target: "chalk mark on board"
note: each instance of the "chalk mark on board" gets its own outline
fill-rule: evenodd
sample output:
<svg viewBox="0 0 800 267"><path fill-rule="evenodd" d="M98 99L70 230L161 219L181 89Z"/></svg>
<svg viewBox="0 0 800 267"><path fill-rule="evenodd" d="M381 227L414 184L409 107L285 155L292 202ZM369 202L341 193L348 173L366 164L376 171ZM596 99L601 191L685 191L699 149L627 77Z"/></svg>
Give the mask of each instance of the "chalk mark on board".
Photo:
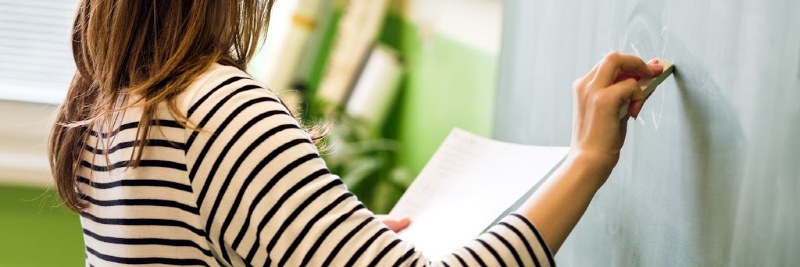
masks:
<svg viewBox="0 0 800 267"><path fill-rule="evenodd" d="M660 112L659 114L659 118L656 118L655 111L652 111L651 113L655 130L657 131L659 127L660 119L660 118L663 113L663 112ZM663 111L663 109L661 110Z"/></svg>
<svg viewBox="0 0 800 267"><path fill-rule="evenodd" d="M630 45L630 46L634 52L638 57L641 57L641 55L639 51L636 46L635 46L633 42L632 42L628 44Z"/></svg>
<svg viewBox="0 0 800 267"><path fill-rule="evenodd" d="M666 13L666 22L661 31L660 36L661 37L663 41L663 45L662 52L659 58L663 58L666 54L667 47L668 41L668 36L667 34L668 28L671 22L671 15L672 11L671 7L672 5L672 1L666 1L666 5L668 5L664 9Z"/></svg>
<svg viewBox="0 0 800 267"><path fill-rule="evenodd" d="M617 50L624 50L625 45L627 42L629 35L628 37L628 33L626 33L621 43L621 47Z"/></svg>
<svg viewBox="0 0 800 267"><path fill-rule="evenodd" d="M666 101L665 102L666 96L665 98L666 93L664 89L662 87L661 94L661 107L657 118L654 109L651 113L653 119L653 123L656 131L658 130L663 114L664 108Z"/></svg>
<svg viewBox="0 0 800 267"><path fill-rule="evenodd" d="M664 26L661 31L660 36L663 40L663 45L662 52L659 58L663 58L666 54L667 46L667 32L668 26Z"/></svg>
<svg viewBox="0 0 800 267"><path fill-rule="evenodd" d="M661 94L661 101L660 110L658 113L658 118L654 109L651 113L655 130L658 131L659 126L663 115L664 108L666 96L666 91L662 87ZM663 45L662 52L660 58L662 58L666 55L668 40L668 36L667 32L669 27L666 25L662 29L660 36L663 41Z"/></svg>
<svg viewBox="0 0 800 267"><path fill-rule="evenodd" d="M656 116L656 111L654 110L651 111L651 116L653 120L654 127L657 132L658 129L663 116L664 109L666 102L666 92L664 88L661 88L662 89L656 91L660 91L661 99L660 103L661 102L659 111L658 112L658 116ZM662 84L662 87L666 87L666 84Z"/></svg>

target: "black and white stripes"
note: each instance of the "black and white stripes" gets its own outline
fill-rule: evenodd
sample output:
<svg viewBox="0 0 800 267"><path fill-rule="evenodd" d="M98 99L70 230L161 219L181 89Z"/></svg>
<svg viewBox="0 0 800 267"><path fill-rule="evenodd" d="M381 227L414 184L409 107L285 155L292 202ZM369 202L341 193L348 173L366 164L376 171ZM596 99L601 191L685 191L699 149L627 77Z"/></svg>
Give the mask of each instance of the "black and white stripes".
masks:
<svg viewBox="0 0 800 267"><path fill-rule="evenodd" d="M554 265L550 254L533 225L521 215L511 215L472 242L442 259L428 259L411 244L401 240L380 222L345 187L340 178L330 174L315 147L273 93L238 69L215 65L180 96L178 103L196 128L183 128L164 108L160 111L139 168L125 168L135 146L134 139L141 111L133 109L127 111L118 126L109 133L94 130L87 144L109 143L108 147L86 147L78 178L79 191L90 206L81 214L87 253L87 266L132 265L152 264L200 266L453 266L543 266Z"/></svg>

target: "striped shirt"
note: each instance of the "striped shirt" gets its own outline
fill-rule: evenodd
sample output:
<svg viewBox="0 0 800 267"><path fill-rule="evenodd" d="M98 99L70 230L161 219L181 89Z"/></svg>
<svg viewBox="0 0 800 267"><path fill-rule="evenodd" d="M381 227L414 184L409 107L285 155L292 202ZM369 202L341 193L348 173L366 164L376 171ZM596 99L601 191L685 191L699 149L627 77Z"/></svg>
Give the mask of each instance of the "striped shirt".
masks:
<svg viewBox="0 0 800 267"><path fill-rule="evenodd" d="M134 142L142 111L134 107L118 114L120 118L112 129L95 129L91 132L78 174L78 190L90 206L81 212L87 266L142 265L223 266L502 266L547 266L555 264L542 238L529 220L517 214L510 215L478 237L441 259L427 258L411 244L400 239L359 202L338 177L329 173L315 146L271 91L239 69L215 64L177 98L178 107L189 119L191 128L181 126L164 105L158 107L142 159L137 168L125 168L135 146Z"/></svg>

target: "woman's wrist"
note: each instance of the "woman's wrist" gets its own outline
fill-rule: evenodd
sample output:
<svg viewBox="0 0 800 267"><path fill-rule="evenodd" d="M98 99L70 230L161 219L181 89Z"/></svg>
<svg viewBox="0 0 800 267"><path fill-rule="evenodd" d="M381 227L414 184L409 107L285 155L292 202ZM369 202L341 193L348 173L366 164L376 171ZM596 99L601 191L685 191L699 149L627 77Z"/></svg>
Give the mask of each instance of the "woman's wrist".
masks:
<svg viewBox="0 0 800 267"><path fill-rule="evenodd" d="M557 172L540 187L536 191L517 212L526 216L538 227L545 242L555 254L587 208L592 198L605 182L614 166L614 158L592 153L578 153L572 150Z"/></svg>
<svg viewBox="0 0 800 267"><path fill-rule="evenodd" d="M577 171L582 179L588 182L595 182L598 188L604 184L618 161L618 156L602 153L582 151L571 150L566 159L564 165L565 168Z"/></svg>

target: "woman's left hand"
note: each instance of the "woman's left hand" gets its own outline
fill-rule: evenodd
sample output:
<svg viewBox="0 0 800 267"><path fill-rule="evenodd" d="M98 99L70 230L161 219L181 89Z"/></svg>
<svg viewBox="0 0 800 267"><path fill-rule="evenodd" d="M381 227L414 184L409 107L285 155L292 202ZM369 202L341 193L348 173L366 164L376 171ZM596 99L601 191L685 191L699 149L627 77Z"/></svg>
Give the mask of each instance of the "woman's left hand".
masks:
<svg viewBox="0 0 800 267"><path fill-rule="evenodd" d="M395 217L392 217L388 215L376 215L377 218L383 223L391 230L397 233L408 227L410 223L410 219L406 217L399 218Z"/></svg>

